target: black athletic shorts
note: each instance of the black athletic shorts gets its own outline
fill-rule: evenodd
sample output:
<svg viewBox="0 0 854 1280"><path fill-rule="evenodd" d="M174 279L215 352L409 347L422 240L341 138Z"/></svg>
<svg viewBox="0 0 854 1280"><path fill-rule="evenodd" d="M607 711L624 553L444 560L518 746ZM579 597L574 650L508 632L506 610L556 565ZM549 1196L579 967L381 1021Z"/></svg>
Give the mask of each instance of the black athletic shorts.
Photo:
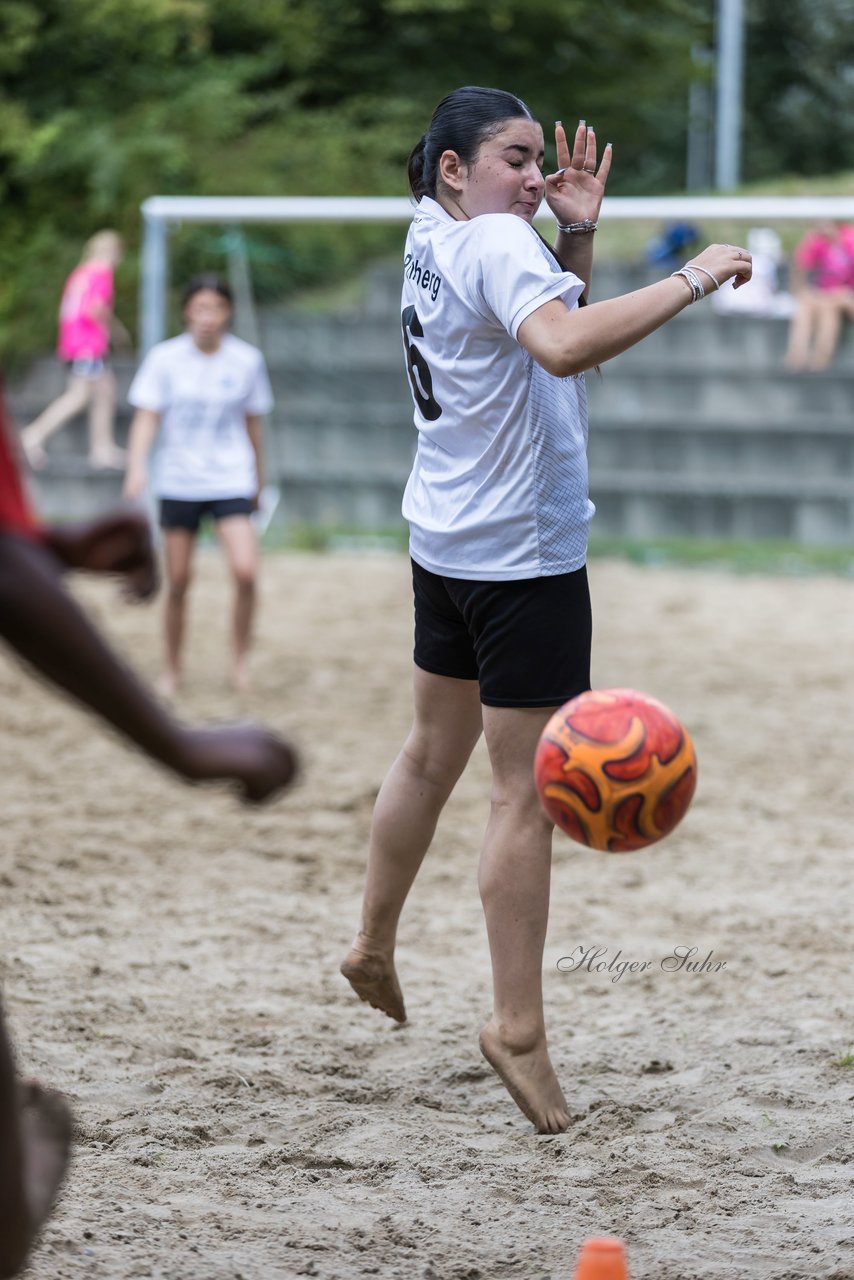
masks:
<svg viewBox="0 0 854 1280"><path fill-rule="evenodd" d="M509 581L471 581L435 575L412 561L415 608L415 664L428 672L449 677L479 681L482 704L498 707L556 707L589 688L592 621L586 567L568 574Z"/></svg>
<svg viewBox="0 0 854 1280"><path fill-rule="evenodd" d="M215 521L238 515L250 516L253 511L253 504L249 498L239 498L215 499L197 501L162 498L160 502L160 527L166 529L182 529L196 533L204 516L208 515Z"/></svg>

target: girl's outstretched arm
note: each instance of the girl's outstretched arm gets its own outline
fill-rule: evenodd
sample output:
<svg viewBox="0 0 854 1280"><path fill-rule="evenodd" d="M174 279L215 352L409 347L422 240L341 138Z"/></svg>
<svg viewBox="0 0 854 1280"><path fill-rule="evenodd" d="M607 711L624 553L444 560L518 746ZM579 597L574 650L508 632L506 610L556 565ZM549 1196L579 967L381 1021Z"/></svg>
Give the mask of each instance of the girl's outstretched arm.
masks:
<svg viewBox="0 0 854 1280"><path fill-rule="evenodd" d="M153 759L187 781L228 780L235 782L246 801L264 801L291 783L297 770L297 755L291 745L268 730L251 725L197 729L180 724L129 667L124 664L63 585L60 565L49 548L25 536L0 531L0 636L35 669L113 727Z"/></svg>

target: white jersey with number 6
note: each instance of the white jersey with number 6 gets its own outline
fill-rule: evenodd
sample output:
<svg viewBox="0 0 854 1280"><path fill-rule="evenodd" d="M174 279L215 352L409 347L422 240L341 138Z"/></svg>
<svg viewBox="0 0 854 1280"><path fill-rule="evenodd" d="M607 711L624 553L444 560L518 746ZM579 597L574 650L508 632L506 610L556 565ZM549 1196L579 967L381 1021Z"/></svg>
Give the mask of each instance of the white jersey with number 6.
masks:
<svg viewBox="0 0 854 1280"><path fill-rule="evenodd" d="M515 340L520 324L536 309L557 297L574 308L585 284L562 268L529 224L513 214L485 214L468 221L455 221L435 200L422 197L406 240L402 297L403 339L418 434L416 457L403 499L403 513L409 523L412 559L428 570L444 576L480 580L511 580L573 572L586 562L588 525L594 510L587 493L587 400L583 374L561 379L548 374Z"/></svg>

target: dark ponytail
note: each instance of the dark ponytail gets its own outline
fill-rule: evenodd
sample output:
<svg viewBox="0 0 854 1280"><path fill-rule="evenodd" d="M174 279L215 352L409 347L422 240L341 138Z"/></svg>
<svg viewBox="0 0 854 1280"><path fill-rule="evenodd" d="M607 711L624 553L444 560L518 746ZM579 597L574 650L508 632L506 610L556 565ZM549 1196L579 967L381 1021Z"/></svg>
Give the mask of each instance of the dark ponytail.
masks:
<svg viewBox="0 0 854 1280"><path fill-rule="evenodd" d="M430 193L425 183L424 168L424 159L427 134L424 134L415 146L410 154L407 167L409 186L414 198L418 201L424 195Z"/></svg>
<svg viewBox="0 0 854 1280"><path fill-rule="evenodd" d="M412 150L408 163L408 176L413 197L418 200L425 195L435 198L438 178L438 161L445 150L454 151L465 165L473 164L482 143L499 132L507 120L521 117L533 120L532 112L522 100L502 90L472 86L464 86L447 95L435 108L428 131Z"/></svg>

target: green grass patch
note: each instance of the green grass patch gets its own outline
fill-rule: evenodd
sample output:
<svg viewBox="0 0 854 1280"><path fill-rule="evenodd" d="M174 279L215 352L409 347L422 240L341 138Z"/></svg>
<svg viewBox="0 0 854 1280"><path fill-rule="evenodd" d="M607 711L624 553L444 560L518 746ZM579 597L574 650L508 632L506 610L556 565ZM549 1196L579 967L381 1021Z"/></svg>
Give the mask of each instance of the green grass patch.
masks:
<svg viewBox="0 0 854 1280"><path fill-rule="evenodd" d="M369 528L347 525L304 524L273 525L265 533L261 542L264 551L339 552L368 553L374 552L402 554L408 551L408 529L403 523L387 527Z"/></svg>
<svg viewBox="0 0 854 1280"><path fill-rule="evenodd" d="M669 538L642 540L618 537L594 536L590 542L590 558L614 558L649 567L668 566L723 570L738 573L761 573L796 576L820 574L854 577L854 547L809 546L781 540L711 540L696 538ZM263 536L264 551L407 553L409 532L404 524L375 528L367 528L349 525L306 524L274 525Z"/></svg>
<svg viewBox="0 0 854 1280"><path fill-rule="evenodd" d="M671 538L644 540L615 537L593 536L590 543L590 557L610 557L650 566L677 566L719 569L740 573L764 573L802 576L819 573L854 577L854 547L811 546L782 540L712 540L697 538Z"/></svg>

